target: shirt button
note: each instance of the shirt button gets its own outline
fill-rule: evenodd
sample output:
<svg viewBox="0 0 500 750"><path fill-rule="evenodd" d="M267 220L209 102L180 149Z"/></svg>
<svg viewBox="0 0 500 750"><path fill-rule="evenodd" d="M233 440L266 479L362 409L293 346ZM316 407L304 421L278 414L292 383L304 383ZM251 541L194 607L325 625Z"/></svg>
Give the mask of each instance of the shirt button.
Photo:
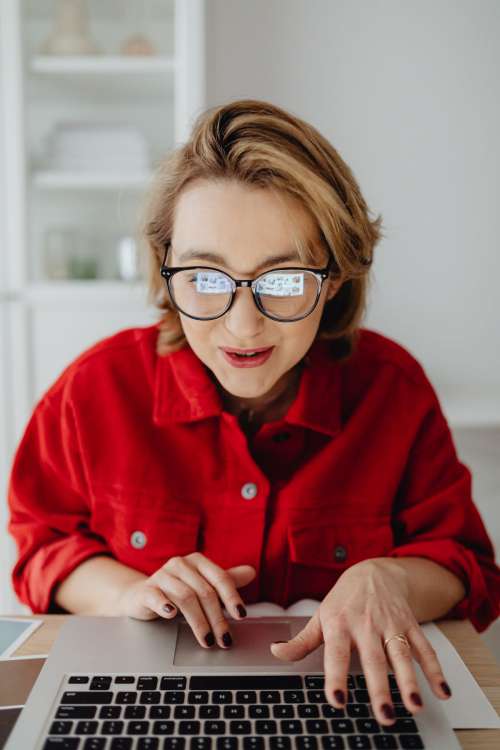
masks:
<svg viewBox="0 0 500 750"><path fill-rule="evenodd" d="M347 556L347 551L345 547L341 545L337 545L335 548L334 553L335 560L338 562L342 562L346 560Z"/></svg>
<svg viewBox="0 0 500 750"><path fill-rule="evenodd" d="M141 549L145 547L147 543L147 538L145 534L141 531L137 530L132 533L130 538L130 542L132 546L136 549Z"/></svg>
<svg viewBox="0 0 500 750"><path fill-rule="evenodd" d="M244 499L249 500L254 499L256 496L258 491L257 484L248 482L244 484L241 489L241 494Z"/></svg>

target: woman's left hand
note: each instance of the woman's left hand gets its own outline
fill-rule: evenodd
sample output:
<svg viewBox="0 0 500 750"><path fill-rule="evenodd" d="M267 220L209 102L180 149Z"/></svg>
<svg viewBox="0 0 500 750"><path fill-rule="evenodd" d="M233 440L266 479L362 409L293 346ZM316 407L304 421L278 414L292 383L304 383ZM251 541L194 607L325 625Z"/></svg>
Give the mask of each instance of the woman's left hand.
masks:
<svg viewBox="0 0 500 750"><path fill-rule="evenodd" d="M449 698L450 692L435 651L425 636L410 607L408 586L405 574L392 560L377 559L361 561L344 572L322 602L303 630L288 642L271 644L272 653L281 660L300 660L324 642L325 691L327 700L335 707L341 708L345 705L347 693L347 678L352 648L357 648L374 712L378 721L386 726L393 723L394 713L387 672L394 671L403 702L408 710L414 714L423 709L412 656L418 661L435 695L442 699ZM397 639L391 639L384 652L384 640L396 634L404 634L410 643L411 649Z"/></svg>

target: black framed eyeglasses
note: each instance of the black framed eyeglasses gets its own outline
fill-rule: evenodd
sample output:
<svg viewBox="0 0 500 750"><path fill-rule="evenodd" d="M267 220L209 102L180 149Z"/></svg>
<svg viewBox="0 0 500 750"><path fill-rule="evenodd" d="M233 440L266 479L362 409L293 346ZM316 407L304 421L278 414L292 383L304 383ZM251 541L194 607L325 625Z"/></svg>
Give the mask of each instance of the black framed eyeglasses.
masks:
<svg viewBox="0 0 500 750"><path fill-rule="evenodd" d="M324 269L304 268L276 268L259 275L254 279L235 279L227 273L211 267L201 266L168 267L165 264L170 244L165 245L165 254L160 271L165 280L172 304L179 312L195 320L213 320L223 316L232 307L238 287L247 287L251 289L256 306L262 314L271 319L281 322L292 322L301 320L311 314L318 304L323 284L328 278L334 264L331 256Z"/></svg>

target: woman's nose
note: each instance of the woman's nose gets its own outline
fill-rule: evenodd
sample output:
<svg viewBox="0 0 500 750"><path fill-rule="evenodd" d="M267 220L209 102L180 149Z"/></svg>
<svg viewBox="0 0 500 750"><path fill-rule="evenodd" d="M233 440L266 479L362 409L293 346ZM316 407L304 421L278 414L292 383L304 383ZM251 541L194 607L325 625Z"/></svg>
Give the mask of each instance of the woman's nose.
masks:
<svg viewBox="0 0 500 750"><path fill-rule="evenodd" d="M251 288L237 288L235 298L231 307L224 317L224 321L227 328L235 338L244 339L251 338L260 334L265 323L265 318L256 306Z"/></svg>

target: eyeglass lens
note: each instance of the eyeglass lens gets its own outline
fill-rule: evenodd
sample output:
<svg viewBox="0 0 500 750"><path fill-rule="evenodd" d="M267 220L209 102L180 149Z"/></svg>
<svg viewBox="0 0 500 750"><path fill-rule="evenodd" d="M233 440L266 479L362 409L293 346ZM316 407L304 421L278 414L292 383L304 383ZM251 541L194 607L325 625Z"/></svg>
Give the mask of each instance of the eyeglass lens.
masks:
<svg viewBox="0 0 500 750"><path fill-rule="evenodd" d="M314 308L318 293L318 280L315 274L309 271L273 271L259 277L255 286L255 294L263 310L273 317L285 320L302 317ZM177 272L171 277L170 288L175 304L185 313L200 318L209 318L222 314L229 306L233 292L233 280L222 272L200 268Z"/></svg>

